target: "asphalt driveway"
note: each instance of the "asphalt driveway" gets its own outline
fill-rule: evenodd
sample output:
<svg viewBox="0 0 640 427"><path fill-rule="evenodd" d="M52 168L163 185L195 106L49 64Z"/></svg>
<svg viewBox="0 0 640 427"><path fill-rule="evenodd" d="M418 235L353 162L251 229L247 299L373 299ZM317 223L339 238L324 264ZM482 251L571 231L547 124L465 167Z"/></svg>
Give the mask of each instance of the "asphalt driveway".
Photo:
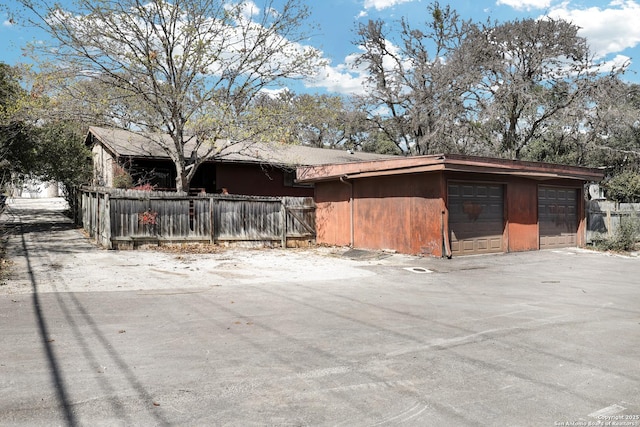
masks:
<svg viewBox="0 0 640 427"><path fill-rule="evenodd" d="M640 425L640 259L573 249L440 260L333 248L306 250L222 250L216 253L196 254L149 251L107 251L96 248L60 214L60 201L15 201L2 216L11 271L0 287L0 425L183 425L343 425L347 426L424 425L556 426L561 425Z"/></svg>

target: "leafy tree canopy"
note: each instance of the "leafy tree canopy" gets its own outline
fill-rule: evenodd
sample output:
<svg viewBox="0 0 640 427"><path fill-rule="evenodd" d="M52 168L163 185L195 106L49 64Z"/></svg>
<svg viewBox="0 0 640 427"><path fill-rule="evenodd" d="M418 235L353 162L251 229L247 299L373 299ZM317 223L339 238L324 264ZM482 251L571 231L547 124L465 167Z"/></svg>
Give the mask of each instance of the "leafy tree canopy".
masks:
<svg viewBox="0 0 640 427"><path fill-rule="evenodd" d="M604 186L608 198L620 202L624 202L631 203L640 201L640 173L636 171L632 171L628 170L618 174L605 181Z"/></svg>
<svg viewBox="0 0 640 427"><path fill-rule="evenodd" d="M3 186L27 178L34 178L62 183L69 192L75 187L89 182L91 175L90 152L84 145L84 127L76 122L65 122L45 120L30 116L30 110L35 105L45 106L49 102L45 99L34 99L23 87L20 77L25 75L16 68L0 63L0 105L2 106L0 128L0 172Z"/></svg>

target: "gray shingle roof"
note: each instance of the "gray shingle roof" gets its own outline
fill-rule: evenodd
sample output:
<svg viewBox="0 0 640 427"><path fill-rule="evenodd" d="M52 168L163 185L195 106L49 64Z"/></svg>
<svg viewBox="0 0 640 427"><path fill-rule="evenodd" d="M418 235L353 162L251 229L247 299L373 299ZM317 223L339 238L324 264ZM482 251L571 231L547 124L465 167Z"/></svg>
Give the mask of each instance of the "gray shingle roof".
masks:
<svg viewBox="0 0 640 427"><path fill-rule="evenodd" d="M266 163L290 166L314 166L389 159L399 157L357 151L353 152L342 150L276 143L253 143L244 142L226 145L216 157L219 161L236 162ZM163 159L169 159L168 155L158 142L166 145L174 143L167 134L145 134L112 128L90 127L89 133L116 156ZM196 143L186 143L185 148L185 156L189 155ZM198 154L202 155L209 147L201 147Z"/></svg>

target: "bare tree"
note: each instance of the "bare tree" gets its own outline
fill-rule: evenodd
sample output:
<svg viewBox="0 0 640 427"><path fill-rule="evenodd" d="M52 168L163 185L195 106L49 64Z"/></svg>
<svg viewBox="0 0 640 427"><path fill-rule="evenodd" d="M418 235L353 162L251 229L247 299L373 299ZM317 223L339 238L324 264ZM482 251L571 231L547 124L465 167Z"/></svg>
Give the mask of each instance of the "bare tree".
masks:
<svg viewBox="0 0 640 427"><path fill-rule="evenodd" d="M46 30L51 37L50 45L35 45L37 58L54 66L56 86L84 104L89 111L109 111L112 125L153 133L161 132L170 135L172 143L167 144L160 138L153 138L173 161L177 174L177 190L186 192L199 164L220 154L225 145L237 143L252 138L243 124L250 103L263 88L275 87L284 80L301 78L313 73L322 62L320 52L300 44L308 37L303 25L310 12L300 0L283 0L278 11L273 0L265 0L259 9L252 0L229 1L221 0L77 0L73 9L64 10L44 0L18 0L36 15L32 23Z"/></svg>
<svg viewBox="0 0 640 427"><path fill-rule="evenodd" d="M627 170L640 173L640 124L638 120L640 116L640 85L627 83L618 78L612 78L601 86L594 96L594 102L597 106L589 117L589 127L593 136L589 148L589 164L606 167L610 173L617 173Z"/></svg>
<svg viewBox="0 0 640 427"><path fill-rule="evenodd" d="M370 119L400 148L410 155L445 152L491 155L519 159L557 153L552 157L570 159L560 152L575 147L583 150L586 142L583 134L598 86L624 71L625 66L606 69L595 61L584 38L578 36L578 27L566 21L550 19L513 21L500 24L488 22L484 24L461 21L456 12L435 2L428 9L431 17L422 30L411 27L406 18L399 22L400 40L390 39L386 32L387 24L373 20L359 28L357 44L363 49L358 64L367 66L370 75L364 100ZM585 156L583 151L576 159L584 162ZM528 148L536 141L535 153Z"/></svg>
<svg viewBox="0 0 640 427"><path fill-rule="evenodd" d="M472 80L477 82L474 87L470 87L466 105L478 124L476 128L480 143L488 144L494 152L506 157L519 159L525 156L527 147L533 141L545 138L545 134L553 131L553 126L558 117L565 120L563 133L571 126L576 133L581 130L575 125L581 122L583 114L602 79L603 71L594 61L585 39L577 35L578 27L566 21L547 18L539 20L530 19L495 25L485 25L467 38L459 52L466 57L466 72L475 74ZM612 74L620 73L622 69L607 70ZM556 132L555 137L562 136Z"/></svg>
<svg viewBox="0 0 640 427"><path fill-rule="evenodd" d="M357 43L363 51L357 62L357 66L366 66L370 74L363 103L367 105L370 119L380 131L400 149L407 154L425 154L440 151L465 151L464 102L465 89L468 85L464 80L466 74L452 61L460 58L453 56L472 28L471 22L462 21L454 10L448 6L443 8L436 2L427 8L432 19L425 24L425 30L413 29L406 18L399 22L399 39L395 40L386 32L387 24L382 21L371 21L359 27Z"/></svg>

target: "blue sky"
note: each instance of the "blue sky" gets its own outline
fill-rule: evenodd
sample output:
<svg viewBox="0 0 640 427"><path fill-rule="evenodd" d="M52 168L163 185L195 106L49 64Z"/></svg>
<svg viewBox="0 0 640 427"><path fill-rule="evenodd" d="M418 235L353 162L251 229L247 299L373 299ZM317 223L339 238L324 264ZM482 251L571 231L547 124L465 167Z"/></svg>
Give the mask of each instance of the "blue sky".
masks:
<svg viewBox="0 0 640 427"><path fill-rule="evenodd" d="M616 62L631 61L631 67L625 78L631 81L640 82L640 13L640 0L458 0L449 2L441 0L440 5L448 4L464 18L483 22L487 19L502 21L529 17L538 18L546 15L569 20L581 28L580 35L586 37L594 53L602 60ZM308 0L312 10L311 20L320 26L308 43L321 50L330 63L315 81L296 86L295 91L324 92L346 94L358 93L361 89L361 81L365 76L363 71L354 70L351 66L353 55L358 52L358 47L353 44L357 24L372 19L382 19L390 23L403 17L408 17L413 26L418 26L428 20L427 7L431 0ZM26 59L21 55L21 49L27 42L36 40L45 35L12 23L12 16L19 15L19 9L13 0L9 0L3 3L8 10L0 10L0 38L2 45L0 52L0 61L13 65ZM253 0L258 7L263 3L259 0Z"/></svg>

